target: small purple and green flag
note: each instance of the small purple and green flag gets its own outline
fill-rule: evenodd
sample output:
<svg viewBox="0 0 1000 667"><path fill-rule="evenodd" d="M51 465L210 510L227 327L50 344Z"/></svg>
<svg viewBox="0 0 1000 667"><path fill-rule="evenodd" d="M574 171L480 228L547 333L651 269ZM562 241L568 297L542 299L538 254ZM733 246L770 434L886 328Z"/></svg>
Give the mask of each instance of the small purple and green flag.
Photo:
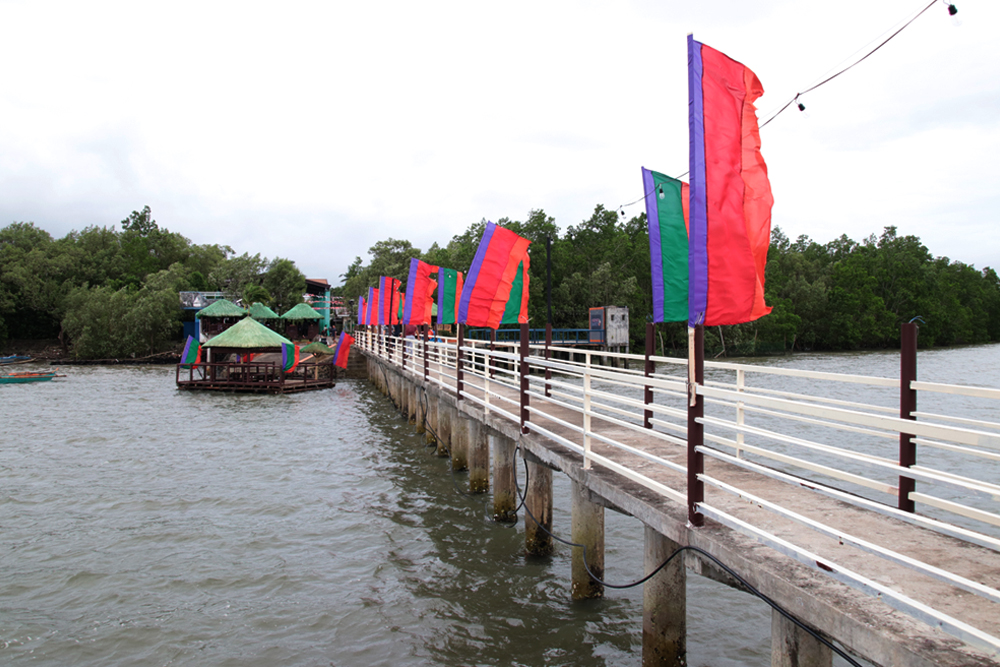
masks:
<svg viewBox="0 0 1000 667"><path fill-rule="evenodd" d="M180 364L185 368L189 368L200 363L201 350L201 346L192 336L188 336L187 340L183 349L181 356Z"/></svg>
<svg viewBox="0 0 1000 667"><path fill-rule="evenodd" d="M294 344L289 344L281 343L282 364L282 368L285 373L293 372L300 360L300 351L298 346Z"/></svg>

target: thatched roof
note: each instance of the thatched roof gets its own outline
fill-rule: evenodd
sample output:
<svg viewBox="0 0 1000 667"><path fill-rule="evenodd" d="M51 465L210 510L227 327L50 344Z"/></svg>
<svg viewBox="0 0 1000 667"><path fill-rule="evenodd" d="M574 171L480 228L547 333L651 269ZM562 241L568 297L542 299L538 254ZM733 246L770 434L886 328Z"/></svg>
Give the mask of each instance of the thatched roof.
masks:
<svg viewBox="0 0 1000 667"><path fill-rule="evenodd" d="M289 320L318 320L323 318L320 314L307 304L303 303L299 303L283 315L282 314L282 319Z"/></svg>
<svg viewBox="0 0 1000 667"><path fill-rule="evenodd" d="M241 317L247 314L245 310L226 299L220 299L196 313L196 318L209 317L216 317L220 318L227 317Z"/></svg>
<svg viewBox="0 0 1000 667"><path fill-rule="evenodd" d="M256 320L269 319L278 319L281 317L268 307L258 302L254 302L249 310L250 317Z"/></svg>
<svg viewBox="0 0 1000 667"><path fill-rule="evenodd" d="M292 341L269 329L253 319L248 317L242 320L222 333L209 340L203 347L208 348L226 348L251 350L269 348L279 348L281 344L290 344Z"/></svg>
<svg viewBox="0 0 1000 667"><path fill-rule="evenodd" d="M335 350L320 342L314 342L300 348L300 352L306 352L314 354L333 355Z"/></svg>

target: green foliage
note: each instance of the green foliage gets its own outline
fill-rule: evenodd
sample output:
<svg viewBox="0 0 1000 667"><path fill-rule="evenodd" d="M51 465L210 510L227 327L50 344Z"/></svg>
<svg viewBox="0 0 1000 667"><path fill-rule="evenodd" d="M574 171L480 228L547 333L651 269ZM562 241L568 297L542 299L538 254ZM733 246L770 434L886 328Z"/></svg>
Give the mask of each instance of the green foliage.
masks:
<svg viewBox="0 0 1000 667"><path fill-rule="evenodd" d="M161 350L172 342L180 328L180 308L176 290L169 289L154 291L147 288L137 289L126 287L116 290L110 287L93 287L84 286L73 289L67 296L67 311L63 324L74 343L74 356L85 358L125 358L149 355Z"/></svg>
<svg viewBox="0 0 1000 667"><path fill-rule="evenodd" d="M791 242L779 227L773 227L766 271L765 297L773 312L754 322L712 329L706 332L706 352L711 355L750 355L796 350L842 350L898 346L900 324L922 315L920 342L922 346L980 343L1000 340L1000 279L994 269L979 270L947 258L934 258L916 236L900 236L895 227L887 227L880 236L871 235L859 243L843 235L823 245L803 236ZM646 322L652 311L649 245L645 213L628 219L598 205L590 218L560 233L553 219L540 210L531 210L525 222L503 218L498 223L531 240L529 317L532 327L542 327L548 318L546 298L546 238L552 239L552 324L558 328L586 328L589 307L616 305L629 307L631 346L637 351L644 342ZM445 247L436 243L422 256L407 242L393 239L375 244L369 251L372 261L367 267L358 256L345 273L342 293L351 301L374 285L381 274L406 279L400 268L414 255L434 265L468 271L486 224L482 219L451 239ZM657 347L668 355L686 351L686 327L683 322L658 325Z"/></svg>
<svg viewBox="0 0 1000 667"><path fill-rule="evenodd" d="M263 280L263 287L270 295L270 302L272 309L281 314L285 313L297 304L302 302L306 287L305 276L297 268L293 262L287 259L275 258L270 264ZM246 306L251 305L253 301L245 301Z"/></svg>
<svg viewBox="0 0 1000 667"><path fill-rule="evenodd" d="M171 344L180 328L180 312L177 291L215 289L218 285L207 278L234 252L227 246L192 244L187 238L160 228L147 206L121 221L121 232L110 226L89 226L58 239L31 223L16 222L0 230L0 342L9 336L24 339L62 338L65 342L76 342L74 353L80 356L128 356ZM97 341L102 326L105 339L121 334L125 338L115 343ZM82 322L86 312L98 319L88 324Z"/></svg>

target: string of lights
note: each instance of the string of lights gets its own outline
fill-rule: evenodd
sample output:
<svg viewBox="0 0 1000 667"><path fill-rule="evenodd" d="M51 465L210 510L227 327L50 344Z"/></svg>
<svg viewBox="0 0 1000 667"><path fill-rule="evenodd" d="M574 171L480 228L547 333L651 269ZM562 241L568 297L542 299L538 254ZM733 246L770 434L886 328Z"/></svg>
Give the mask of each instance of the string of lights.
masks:
<svg viewBox="0 0 1000 667"><path fill-rule="evenodd" d="M958 12L956 5L946 0L933 0L928 4L887 37L851 63L813 85L799 92L763 122L758 127L763 128L794 104L802 113L807 109L800 98L804 95L826 84L858 65L884 46L909 26L918 18L939 2L946 5L949 16L955 17ZM618 209L622 217L626 215L624 209L644 200L652 191L650 191L634 201L620 205ZM686 172L674 178L679 180L690 173Z"/></svg>

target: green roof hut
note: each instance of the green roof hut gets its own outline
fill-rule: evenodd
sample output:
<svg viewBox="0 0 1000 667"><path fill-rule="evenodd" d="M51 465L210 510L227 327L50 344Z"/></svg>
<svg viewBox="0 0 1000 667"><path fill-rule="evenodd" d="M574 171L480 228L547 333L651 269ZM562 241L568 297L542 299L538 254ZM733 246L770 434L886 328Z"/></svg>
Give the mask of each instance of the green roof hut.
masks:
<svg viewBox="0 0 1000 667"><path fill-rule="evenodd" d="M281 325L281 318L278 314L268 307L258 302L254 302L249 309L249 316L255 320L261 323L266 327L273 330L277 330Z"/></svg>
<svg viewBox="0 0 1000 667"><path fill-rule="evenodd" d="M319 322L322 318L321 314L305 303L299 303L284 314L281 319L285 322L285 335L292 339L315 339L319 334Z"/></svg>
<svg viewBox="0 0 1000 667"><path fill-rule="evenodd" d="M195 318L200 321L200 333L206 338L210 338L223 332L234 325L246 315L247 311L226 299L219 299L196 313Z"/></svg>
<svg viewBox="0 0 1000 667"><path fill-rule="evenodd" d="M206 351L205 360L198 364L177 364L177 386L182 389L198 389L251 392L285 393L332 387L335 383L335 373L331 358L300 353L299 364L286 373L282 361L282 345L290 345L292 341L269 329L251 317L246 317L204 344L202 348Z"/></svg>

